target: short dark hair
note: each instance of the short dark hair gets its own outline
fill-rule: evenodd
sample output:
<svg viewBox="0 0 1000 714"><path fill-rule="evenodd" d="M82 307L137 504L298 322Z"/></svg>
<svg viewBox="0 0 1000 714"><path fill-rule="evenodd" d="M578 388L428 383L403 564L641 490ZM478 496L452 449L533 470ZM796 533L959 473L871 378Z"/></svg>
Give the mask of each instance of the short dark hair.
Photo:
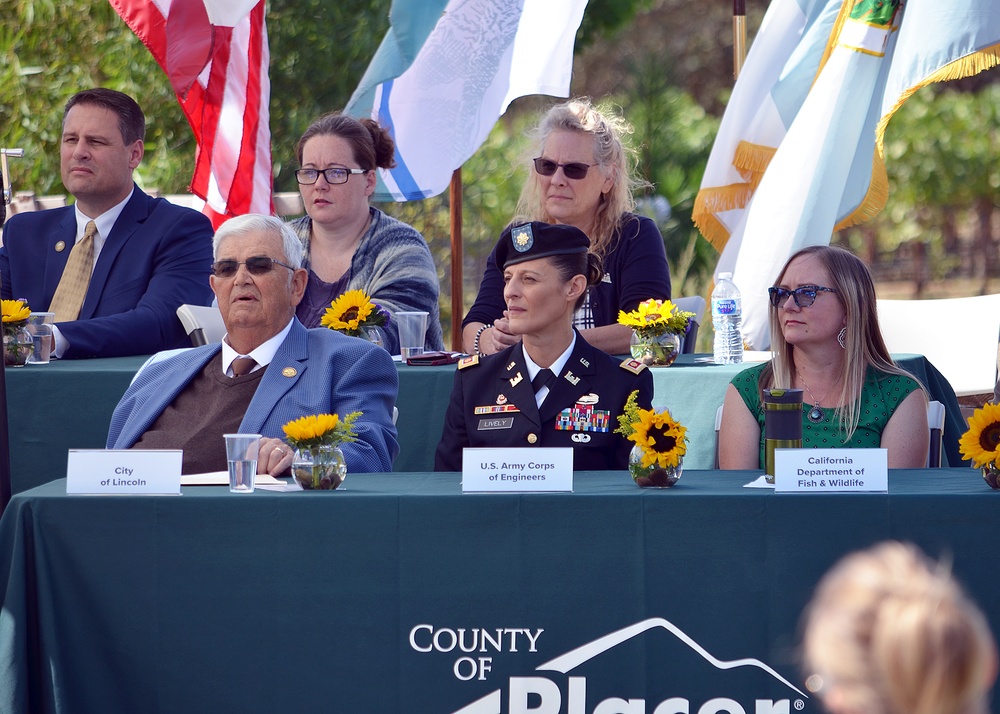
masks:
<svg viewBox="0 0 1000 714"><path fill-rule="evenodd" d="M374 120L369 118L359 119L337 112L333 112L320 117L309 126L298 142L296 149L296 157L301 167L303 160L304 147L308 140L316 136L335 136L344 140L351 146L354 160L366 171L378 168L394 168L396 164L394 157L394 142L389 132Z"/></svg>
<svg viewBox="0 0 1000 714"><path fill-rule="evenodd" d="M63 118L63 126L71 108L79 104L88 104L103 107L115 113L119 119L118 125L124 143L128 145L140 140L144 140L145 134L145 120L143 112L137 102L126 94L106 88L94 88L79 92L69 99L65 107Z"/></svg>

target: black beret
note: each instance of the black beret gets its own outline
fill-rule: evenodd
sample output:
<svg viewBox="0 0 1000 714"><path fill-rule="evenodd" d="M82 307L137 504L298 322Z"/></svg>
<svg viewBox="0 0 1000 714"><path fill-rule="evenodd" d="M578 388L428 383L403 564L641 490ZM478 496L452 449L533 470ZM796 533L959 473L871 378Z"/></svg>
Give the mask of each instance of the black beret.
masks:
<svg viewBox="0 0 1000 714"><path fill-rule="evenodd" d="M502 234L496 250L496 265L501 271L508 266L527 261L556 255L586 253L590 247L590 241L586 234L576 227L562 224L550 224L537 221L533 222L509 226Z"/></svg>

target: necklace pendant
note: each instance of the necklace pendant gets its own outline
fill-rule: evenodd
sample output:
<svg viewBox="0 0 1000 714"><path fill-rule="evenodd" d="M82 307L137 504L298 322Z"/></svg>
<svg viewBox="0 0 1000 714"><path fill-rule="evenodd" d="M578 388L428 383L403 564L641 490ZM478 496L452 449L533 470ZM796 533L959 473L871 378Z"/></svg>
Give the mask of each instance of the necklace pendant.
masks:
<svg viewBox="0 0 1000 714"><path fill-rule="evenodd" d="M808 413L807 417L811 423L819 423L823 421L825 416L824 412L817 404L812 407Z"/></svg>

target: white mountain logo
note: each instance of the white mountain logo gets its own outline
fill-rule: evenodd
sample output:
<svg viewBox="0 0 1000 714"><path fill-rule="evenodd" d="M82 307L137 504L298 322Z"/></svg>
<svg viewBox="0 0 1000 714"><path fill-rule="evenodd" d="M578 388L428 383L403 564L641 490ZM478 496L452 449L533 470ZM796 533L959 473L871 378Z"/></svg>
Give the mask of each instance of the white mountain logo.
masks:
<svg viewBox="0 0 1000 714"><path fill-rule="evenodd" d="M725 661L715 657L674 624L663 618L650 618L606 635L567 652L536 667L536 671L552 671L566 674L588 661L647 631L661 628L671 633L717 669L726 670L748 667L760 669L802 697L808 699L807 695L765 663L755 658L747 658ZM452 713L454 714L503 714L501 690L498 689ZM511 691L515 690L515 680L531 680L536 683L540 678L515 678L511 677ZM788 705L786 700L778 709L788 712Z"/></svg>

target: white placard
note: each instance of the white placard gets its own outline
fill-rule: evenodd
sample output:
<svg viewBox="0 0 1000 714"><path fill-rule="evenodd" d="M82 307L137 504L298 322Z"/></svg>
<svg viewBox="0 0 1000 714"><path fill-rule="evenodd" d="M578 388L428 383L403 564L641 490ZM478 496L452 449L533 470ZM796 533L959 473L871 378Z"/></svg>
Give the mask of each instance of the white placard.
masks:
<svg viewBox="0 0 1000 714"><path fill-rule="evenodd" d="M876 448L826 449L775 449L775 491L780 492L887 492L887 450Z"/></svg>
<svg viewBox="0 0 1000 714"><path fill-rule="evenodd" d="M179 495L181 483L182 450L74 450L70 449L68 455L67 478L67 494L106 495Z"/></svg>
<svg viewBox="0 0 1000 714"><path fill-rule="evenodd" d="M463 448L463 471L462 492L573 492L573 449L569 447L547 447L541 448Z"/></svg>

